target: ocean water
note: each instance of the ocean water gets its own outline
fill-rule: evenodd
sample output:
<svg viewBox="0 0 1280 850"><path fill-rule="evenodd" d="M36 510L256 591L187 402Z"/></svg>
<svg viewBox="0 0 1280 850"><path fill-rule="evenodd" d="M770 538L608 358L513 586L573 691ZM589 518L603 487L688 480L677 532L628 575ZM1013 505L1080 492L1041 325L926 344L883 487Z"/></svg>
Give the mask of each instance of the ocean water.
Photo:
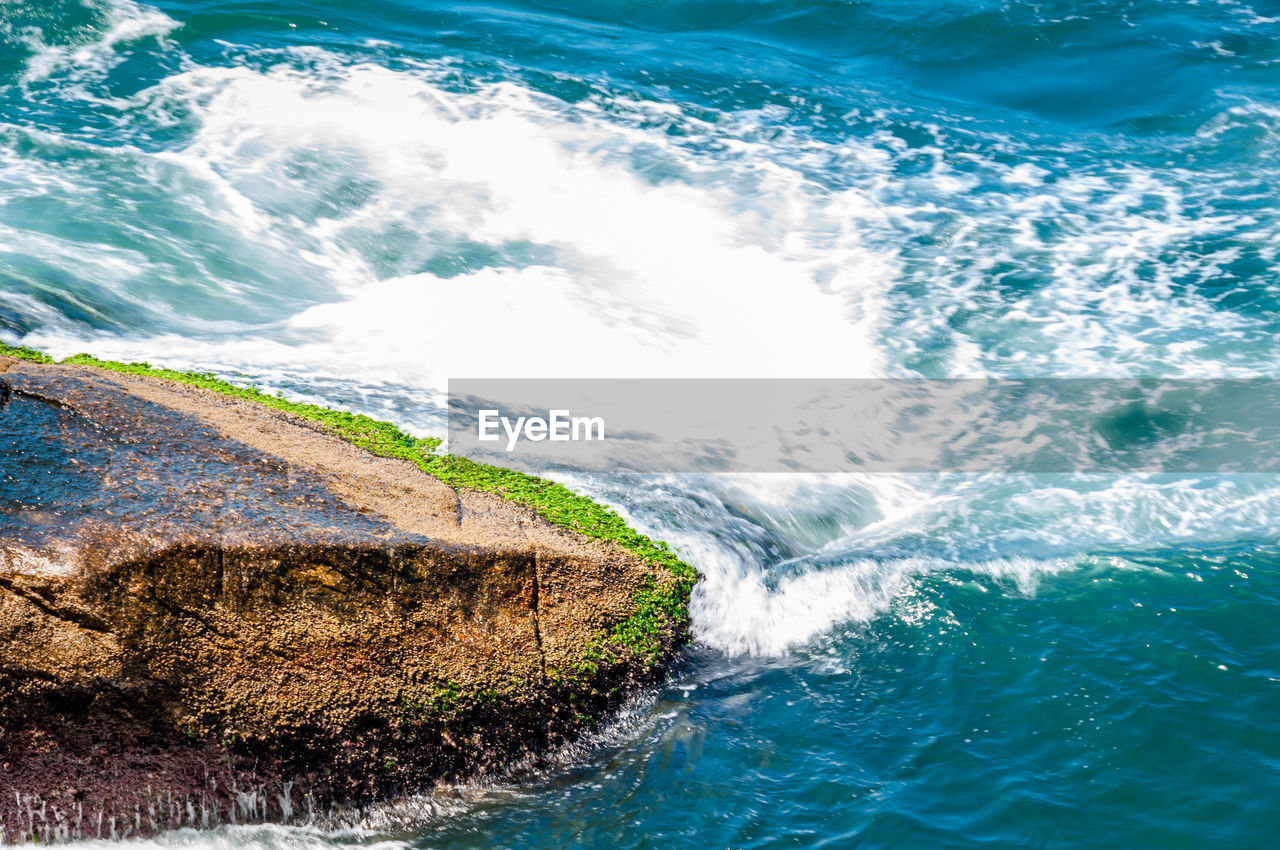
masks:
<svg viewBox="0 0 1280 850"><path fill-rule="evenodd" d="M452 377L920 377L1075 376L1280 377L1280 196L1280 3L1231 0L805 0L552 0L548 2L3 0L0 4L0 338L50 350L191 366L442 433L444 381ZM664 686L639 698L616 723L538 771L419 796L343 830L258 826L172 834L144 844L169 848L887 847L1274 847L1280 826L1280 484L1270 475L887 475L561 476L677 546L705 575L692 603L696 640Z"/></svg>

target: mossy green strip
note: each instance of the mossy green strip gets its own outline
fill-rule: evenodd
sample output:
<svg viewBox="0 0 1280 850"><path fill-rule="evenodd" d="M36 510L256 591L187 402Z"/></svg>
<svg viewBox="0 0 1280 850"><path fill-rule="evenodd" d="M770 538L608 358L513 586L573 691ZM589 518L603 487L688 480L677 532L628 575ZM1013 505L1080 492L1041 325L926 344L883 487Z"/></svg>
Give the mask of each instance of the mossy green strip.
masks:
<svg viewBox="0 0 1280 850"><path fill-rule="evenodd" d="M673 582L650 582L636 593L634 615L612 628L599 646L589 648L588 655L597 664L618 660L616 649L631 650L652 666L660 663L668 632L682 632L687 626L689 597L697 578L696 571L670 551L667 545L631 529L616 512L557 483L522 473L439 452L440 438L417 439L388 422L307 403L294 402L263 392L255 386L240 387L209 373L171 370L141 363L101 360L86 353L62 359L61 364L92 366L118 372L172 380L262 404L315 423L325 431L378 455L406 459L453 487L494 493L532 508L551 523L591 538L609 541L672 574ZM0 344L0 353L42 363L54 363L54 358L33 349Z"/></svg>
<svg viewBox="0 0 1280 850"><path fill-rule="evenodd" d="M37 350L22 346L10 346L0 342L0 355L14 357L19 359L42 363L54 363L53 358Z"/></svg>

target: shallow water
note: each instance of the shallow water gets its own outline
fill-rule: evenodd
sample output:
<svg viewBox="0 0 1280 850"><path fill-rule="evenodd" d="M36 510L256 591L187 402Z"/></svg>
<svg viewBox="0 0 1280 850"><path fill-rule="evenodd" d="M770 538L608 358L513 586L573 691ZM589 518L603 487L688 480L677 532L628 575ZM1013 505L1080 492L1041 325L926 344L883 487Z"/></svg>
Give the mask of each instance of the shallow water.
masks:
<svg viewBox="0 0 1280 850"><path fill-rule="evenodd" d="M65 1L0 4L0 336L42 348L200 368L392 419L424 434L443 432L442 390L447 377L1277 376L1280 163L1280 5L1236 2L782 2L335 3ZM165 846L923 846L1271 846L1280 773L1280 629L1277 625L1279 481L1264 475L1177 477L1135 475L564 476L678 547L705 575L692 604L697 641L667 687L638 704L613 731L544 774L421 800L404 822L352 834L269 827L165 836Z"/></svg>

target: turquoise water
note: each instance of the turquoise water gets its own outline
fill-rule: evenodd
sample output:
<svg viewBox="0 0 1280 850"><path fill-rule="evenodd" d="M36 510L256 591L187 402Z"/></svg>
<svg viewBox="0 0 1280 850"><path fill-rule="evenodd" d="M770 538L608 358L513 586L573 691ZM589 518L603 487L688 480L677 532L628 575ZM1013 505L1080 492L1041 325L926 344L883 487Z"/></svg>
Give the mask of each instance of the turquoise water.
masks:
<svg viewBox="0 0 1280 850"><path fill-rule="evenodd" d="M0 4L0 338L45 348L201 368L393 419L424 434L443 432L442 387L452 377L1280 376L1280 286L1273 271L1280 239L1280 4L1234 2L765 2L357 3L13 1ZM1280 482L1268 475L1188 477L1129 475L561 476L677 546L705 574L692 602L696 640L666 686L639 699L617 723L540 770L483 786L446 789L370 815L356 832L252 826L159 839L166 847L479 847L1274 847L1280 761Z"/></svg>

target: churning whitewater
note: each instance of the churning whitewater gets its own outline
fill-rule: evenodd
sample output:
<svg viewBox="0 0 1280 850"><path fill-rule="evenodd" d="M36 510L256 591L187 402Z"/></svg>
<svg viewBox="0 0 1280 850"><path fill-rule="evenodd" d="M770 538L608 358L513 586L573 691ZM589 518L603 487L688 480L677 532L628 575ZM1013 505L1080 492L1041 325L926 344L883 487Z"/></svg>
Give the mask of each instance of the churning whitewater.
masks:
<svg viewBox="0 0 1280 850"><path fill-rule="evenodd" d="M684 2L252 3L17 0L0 7L0 338L49 350L215 371L231 380L388 419L425 436L445 432L444 383L451 377L1276 377L1280 370L1280 286L1272 272L1280 239L1280 19L1262 6L1142 0L861 3L688 0ZM441 790L352 832L258 826L169 835L148 843L166 847L896 846L1265 846L1280 823L1265 802L1280 789L1280 639L1272 607L1280 593L1280 483L1266 475L555 475L676 548L704 574L692 604L696 643L670 683L552 769L488 787Z"/></svg>

